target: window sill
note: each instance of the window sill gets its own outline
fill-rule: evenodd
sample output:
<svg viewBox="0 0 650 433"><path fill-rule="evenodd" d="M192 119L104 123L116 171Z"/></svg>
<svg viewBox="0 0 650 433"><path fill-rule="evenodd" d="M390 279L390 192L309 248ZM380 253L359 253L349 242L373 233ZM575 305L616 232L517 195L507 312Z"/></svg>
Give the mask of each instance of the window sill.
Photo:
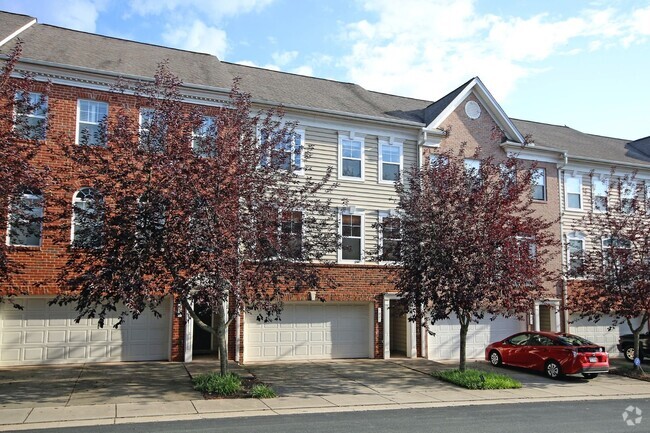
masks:
<svg viewBox="0 0 650 433"><path fill-rule="evenodd" d="M338 179L339 180L357 182L363 182L365 181L364 178L354 177L339 176Z"/></svg>

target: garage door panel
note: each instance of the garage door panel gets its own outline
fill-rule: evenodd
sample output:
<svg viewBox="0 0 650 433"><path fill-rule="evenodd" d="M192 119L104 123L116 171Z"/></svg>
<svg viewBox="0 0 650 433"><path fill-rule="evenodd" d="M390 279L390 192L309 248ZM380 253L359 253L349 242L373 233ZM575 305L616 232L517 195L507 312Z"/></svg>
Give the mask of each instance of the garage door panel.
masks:
<svg viewBox="0 0 650 433"><path fill-rule="evenodd" d="M246 319L244 344L246 361L326 359L335 358L369 357L369 331L368 304L295 304L287 303L282 313L280 322L262 323L255 321L255 314L247 314Z"/></svg>
<svg viewBox="0 0 650 433"><path fill-rule="evenodd" d="M17 300L25 309L17 310L10 305L0 303L0 364L4 365L119 361L130 360L154 360L167 359L169 343L169 323L170 319L169 302L162 303L159 309L163 317L159 319L149 312L143 313L138 320L129 319L116 330L110 326L119 320L117 312L107 318L104 328L97 328L98 319L82 319L78 324L74 320L76 313L74 306L49 306L47 298L26 298Z"/></svg>
<svg viewBox="0 0 650 433"><path fill-rule="evenodd" d="M612 327L613 318L609 317L603 317L597 322L589 321L586 319L581 319L576 315L572 315L570 319L571 323L569 325L570 332L585 338L599 345L604 346L609 353L611 357L618 357L623 355L618 350L616 346L620 335L632 333L626 323L620 324L616 326Z"/></svg>
<svg viewBox="0 0 650 433"><path fill-rule="evenodd" d="M467 336L466 353L467 358L483 358L485 347L492 342L500 340L518 332L525 330L525 323L515 318L507 318L499 317L492 321L488 317L477 323L470 323ZM436 334L428 337L428 359L439 360L458 359L460 352L460 325L457 319L446 319L431 326L430 330Z"/></svg>

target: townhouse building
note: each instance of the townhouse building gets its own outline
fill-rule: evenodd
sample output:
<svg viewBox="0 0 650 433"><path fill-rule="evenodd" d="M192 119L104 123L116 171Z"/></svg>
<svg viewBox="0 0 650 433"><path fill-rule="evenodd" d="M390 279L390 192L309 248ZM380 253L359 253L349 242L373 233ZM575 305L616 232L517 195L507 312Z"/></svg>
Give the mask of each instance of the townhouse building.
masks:
<svg viewBox="0 0 650 433"><path fill-rule="evenodd" d="M167 60L171 70L183 81L182 93L185 103L216 107L223 106L234 77L241 78L241 88L251 94L255 109L283 105L287 120L299 122L296 131L302 141L314 147L309 163L317 176L332 167L339 186L333 194L342 242L347 248L337 251L335 266L327 269L339 287L297 294L286 300L281 322L260 323L249 313L233 323L229 331L229 353L238 362L348 358L426 357L433 360L458 358L458 325L452 319L429 326L432 335L398 311L396 291L383 276L384 268L364 255L379 243L400 243L399 232L378 234L374 224L392 216L395 208L394 174L414 165L421 165L442 150L453 150L463 145L499 159L511 153L535 165L539 176L533 203L535 211L553 221L562 214L562 221L573 216L566 203L568 175L580 174L586 198L591 166L616 161L630 166L648 164L628 154L625 141L591 136L567 128L510 119L479 78L473 78L435 102L369 91L355 84L303 76L223 62L213 56L86 33L38 23L35 18L0 11L0 55L6 56L19 39L24 43L19 69L33 73L38 80L51 82L45 117L51 116L48 134L67 137L79 144L79 130L95 127L103 116L112 116L124 97L110 91L117 78L150 79L160 61ZM148 313L115 329L113 317L99 330L96 319L84 319L76 324L74 307L48 307L47 302L59 291L54 280L64 262L62 246L52 242L47 224L30 239L13 239L8 232L6 242L17 247L12 257L24 265L23 273L15 278L28 294L20 299L23 311L0 303L0 365L151 360L190 361L195 354L212 351L212 339L196 328L176 298L163 303L160 319ZM527 318L488 318L471 326L468 338L468 357L479 357L488 343L523 329L577 330L599 342L602 326L586 323L573 326L561 308L570 285L559 280L546 286L546 297L535 302ZM43 150L34 163L57 167L46 148L56 145L45 137ZM565 223L558 223L553 232L568 246L572 239ZM570 261L565 247L550 265L559 271ZM71 185L67 199L71 205L84 193L82 185ZM48 212L48 191L43 189L44 212ZM532 134L533 143L527 145L526 134Z"/></svg>

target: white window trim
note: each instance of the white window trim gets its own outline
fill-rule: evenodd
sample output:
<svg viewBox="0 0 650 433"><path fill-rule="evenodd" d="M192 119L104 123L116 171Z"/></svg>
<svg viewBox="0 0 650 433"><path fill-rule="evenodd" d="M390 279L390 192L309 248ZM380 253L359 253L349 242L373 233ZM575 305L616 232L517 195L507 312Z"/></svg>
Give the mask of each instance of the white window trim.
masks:
<svg viewBox="0 0 650 433"><path fill-rule="evenodd" d="M389 211L379 211L378 217L380 224L384 222L382 221L387 218L399 218L395 210ZM379 257L383 257L383 231L380 227L378 231L379 253ZM397 263L396 261L380 260L379 263L382 264L393 264ZM400 234L402 234L402 228L400 225ZM403 236L400 237L400 243L403 239Z"/></svg>
<svg viewBox="0 0 650 433"><path fill-rule="evenodd" d="M566 235L566 268L568 272L570 270L571 256L571 252L570 241L580 241L582 244L582 256L584 260L584 258L586 243L584 234L580 232L571 232ZM584 277L573 277L573 279L579 279Z"/></svg>
<svg viewBox="0 0 650 433"><path fill-rule="evenodd" d="M89 187L81 187L73 193L72 204L71 229L70 232L71 232L70 243L73 247L74 245L76 225L76 221L75 203L84 201L77 198L82 189L89 189L93 191L99 198L99 192L95 188Z"/></svg>
<svg viewBox="0 0 650 433"><path fill-rule="evenodd" d="M365 211L352 206L347 208L343 208L339 210L338 219L338 233L342 243L343 238L342 231L342 216L345 215L360 216L361 218L360 254L360 260L342 259L342 244L340 248L338 248L337 257L338 263L347 264L357 264L364 263L365 259L364 248L365 250Z"/></svg>
<svg viewBox="0 0 650 433"><path fill-rule="evenodd" d="M202 157L207 157L207 155L200 154L200 155L197 153L197 149L195 149L194 142L197 139L205 138L205 134L199 134L197 133L197 129L193 129L192 132L190 142L190 146L192 150L196 154ZM216 121L216 117L214 116L209 116L205 115L207 116L202 116L202 122L200 128L202 128L206 118L208 118L212 120L215 129L215 133L218 133L217 129Z"/></svg>
<svg viewBox="0 0 650 433"><path fill-rule="evenodd" d="M547 177L547 172L546 168L542 167L538 167L533 170L533 187L540 186L535 180L540 177L536 174L541 172L543 173L541 177L542 181L541 185L543 188L543 198L539 199L533 197L533 200L540 202L548 201Z"/></svg>
<svg viewBox="0 0 650 433"><path fill-rule="evenodd" d="M43 120L46 126L47 127L48 117L49 112L48 99L47 95L46 95L41 92L36 92L26 91L30 95L38 95L45 108L45 114L41 115L36 115L31 112L23 115L29 118L34 118ZM18 114L15 105L13 111L12 126L12 130L16 130L16 122L18 118ZM46 130L43 138L38 138L38 140L43 140L47 138L46 134L47 132L47 128Z"/></svg>
<svg viewBox="0 0 650 433"><path fill-rule="evenodd" d="M621 212L623 212L623 202L625 200L632 200L633 204L637 200L638 196L637 193L638 183L635 181L629 181L622 180L619 200L619 204ZM625 212L623 213L629 214L634 213L634 206L630 212ZM636 204L638 205L638 201Z"/></svg>
<svg viewBox="0 0 650 433"><path fill-rule="evenodd" d="M293 173L297 175L305 175L305 129L295 128L292 133L300 136L301 140L301 145L300 158L301 164L299 168L293 170ZM295 165L295 158L296 154L294 153L295 147L295 141L292 137L292 147L291 162L294 167ZM259 127L256 132L258 144L261 145L262 141L262 131ZM263 158L268 162L270 160L269 155L267 155Z"/></svg>
<svg viewBox="0 0 650 433"><path fill-rule="evenodd" d="M365 181L365 137L360 137L354 136L354 137L343 135L339 135L338 142L338 179L359 182ZM360 142L361 146L361 155L360 159L361 163L361 177L355 177L345 176L342 174L343 162L343 152L342 148L344 140L352 141L356 141Z"/></svg>
<svg viewBox="0 0 650 433"><path fill-rule="evenodd" d="M39 244L37 245L11 244L11 218L12 214L11 209L11 205L8 206L7 213L6 235L5 244L9 246L24 248L41 248L43 243L43 222L41 219L39 230L40 237L39 238ZM21 196L21 201L25 196L29 196L30 199L40 199L44 203L44 195L22 193ZM42 218L44 214L45 210L44 204L42 204L41 209Z"/></svg>
<svg viewBox="0 0 650 433"><path fill-rule="evenodd" d="M583 180L581 175L571 175L565 173L564 184L564 197L565 201L564 206L566 210L583 211L584 209L584 199L583 184ZM569 192L567 186L567 182L569 178L573 179L577 179L579 184L580 206L579 208L571 207L569 206L569 202L568 198Z"/></svg>
<svg viewBox="0 0 650 433"><path fill-rule="evenodd" d="M378 153L379 157L378 166L378 184L385 184L392 185L396 184L394 180L383 180L383 147L399 148L399 170L400 176L403 175L403 162L404 158L403 153L403 143L395 141L391 142L383 140L379 140L378 147ZM388 162L391 164L396 164L393 162Z"/></svg>
<svg viewBox="0 0 650 433"><path fill-rule="evenodd" d="M596 202L595 197L603 197L603 195L596 195L596 188L595 186L596 182L600 182L604 184L606 190L604 196L607 200L607 210L612 205L609 201L609 184L610 180L603 178L604 179L597 178L593 178L592 181L592 208L594 212L601 213L605 213L606 211L596 209Z"/></svg>
<svg viewBox="0 0 650 433"><path fill-rule="evenodd" d="M77 99L76 120L76 131L75 144L80 145L80 132L81 128L80 111L81 102L83 101L88 102L100 104L104 104L106 107L106 118L109 114L109 105L107 102L88 99ZM102 143L104 144L92 145L98 147L102 147L106 146L106 143ZM83 122L86 124L91 124L88 122ZM93 124L98 125L98 122Z"/></svg>

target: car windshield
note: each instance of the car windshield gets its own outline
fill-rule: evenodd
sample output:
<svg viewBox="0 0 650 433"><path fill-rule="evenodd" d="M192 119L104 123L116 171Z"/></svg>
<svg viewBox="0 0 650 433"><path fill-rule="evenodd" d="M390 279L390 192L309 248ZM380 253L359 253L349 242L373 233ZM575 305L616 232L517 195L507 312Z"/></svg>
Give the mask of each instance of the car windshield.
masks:
<svg viewBox="0 0 650 433"><path fill-rule="evenodd" d="M578 336L569 334L566 334L557 336L558 340L564 344L574 346L591 346L596 345L590 341Z"/></svg>

